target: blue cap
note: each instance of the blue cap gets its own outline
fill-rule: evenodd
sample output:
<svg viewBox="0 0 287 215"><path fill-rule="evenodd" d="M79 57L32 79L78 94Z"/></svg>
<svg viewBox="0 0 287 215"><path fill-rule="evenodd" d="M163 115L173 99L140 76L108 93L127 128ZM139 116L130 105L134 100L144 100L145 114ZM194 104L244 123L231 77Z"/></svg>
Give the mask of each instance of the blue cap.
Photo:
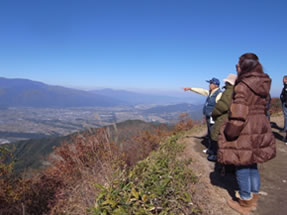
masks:
<svg viewBox="0 0 287 215"><path fill-rule="evenodd" d="M220 86L220 81L216 78L213 77L211 80L206 80L208 83L218 85L216 86Z"/></svg>

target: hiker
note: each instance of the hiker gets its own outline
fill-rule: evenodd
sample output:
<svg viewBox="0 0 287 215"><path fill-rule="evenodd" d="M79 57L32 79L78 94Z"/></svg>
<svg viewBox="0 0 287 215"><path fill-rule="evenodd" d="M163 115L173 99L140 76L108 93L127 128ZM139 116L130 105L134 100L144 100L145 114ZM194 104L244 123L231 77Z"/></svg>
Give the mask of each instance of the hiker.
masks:
<svg viewBox="0 0 287 215"><path fill-rule="evenodd" d="M220 129L223 124L227 119L230 105L232 100L233 91L233 87L235 83L237 76L238 75L233 74L229 74L227 78L225 80L224 78L225 85L223 88L225 89L220 99L216 104L212 112L212 117L215 122L216 123L212 126L211 135L211 152L207 158L209 161L213 161L216 162L217 160L216 153L217 155L217 146L218 136Z"/></svg>
<svg viewBox="0 0 287 215"><path fill-rule="evenodd" d="M283 87L282 91L280 95L280 99L282 104L282 108L284 116L284 126L283 131L285 131L285 136L284 140L286 143L287 145L287 76L284 76L283 79Z"/></svg>
<svg viewBox="0 0 287 215"><path fill-rule="evenodd" d="M213 109L221 97L222 93L219 87L220 85L220 81L216 78L212 78L211 80L207 80L207 81L209 84L209 90L204 89L200 88L184 88L184 91L192 91L202 95L207 96L203 109L203 114L204 114L207 126L208 136L208 148L204 150L204 153L212 153L210 152L211 142L210 136L211 134L211 128L214 123L214 122L211 116Z"/></svg>
<svg viewBox="0 0 287 215"><path fill-rule="evenodd" d="M260 184L260 177L257 164L265 162L275 157L276 151L275 139L272 132L270 124L266 116L266 105L271 84L271 80L268 75L264 73L258 58L254 53L246 53L239 58L239 62L236 66L238 76L234 88L233 98L230 108L228 119L221 128L218 140L218 146L217 161L225 165L234 164L236 167L235 173L239 189L238 201L229 200L228 205L233 209L242 214L249 214L250 211L256 209L259 196Z"/></svg>

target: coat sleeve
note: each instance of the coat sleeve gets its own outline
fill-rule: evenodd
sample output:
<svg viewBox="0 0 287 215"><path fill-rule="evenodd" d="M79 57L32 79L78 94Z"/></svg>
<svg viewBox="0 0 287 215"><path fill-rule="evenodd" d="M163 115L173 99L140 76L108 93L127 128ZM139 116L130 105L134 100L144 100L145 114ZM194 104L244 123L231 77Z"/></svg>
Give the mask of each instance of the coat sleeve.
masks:
<svg viewBox="0 0 287 215"><path fill-rule="evenodd" d="M223 93L221 91L216 97L216 104L221 98Z"/></svg>
<svg viewBox="0 0 287 215"><path fill-rule="evenodd" d="M191 92L192 91L199 94L204 96L208 96L209 95L209 91L205 89L201 88L191 88Z"/></svg>
<svg viewBox="0 0 287 215"><path fill-rule="evenodd" d="M225 90L222 95L220 99L216 104L213 110L212 115L213 118L216 118L222 115L228 111L229 109L229 108L231 101L232 98L228 96L227 91Z"/></svg>
<svg viewBox="0 0 287 215"><path fill-rule="evenodd" d="M235 87L234 91L234 95L232 103L230 107L229 120L226 125L224 132L225 136L226 136L227 140L233 140L237 138L240 134L242 129L243 129L249 110L247 101L248 95L248 90L246 85L241 82Z"/></svg>

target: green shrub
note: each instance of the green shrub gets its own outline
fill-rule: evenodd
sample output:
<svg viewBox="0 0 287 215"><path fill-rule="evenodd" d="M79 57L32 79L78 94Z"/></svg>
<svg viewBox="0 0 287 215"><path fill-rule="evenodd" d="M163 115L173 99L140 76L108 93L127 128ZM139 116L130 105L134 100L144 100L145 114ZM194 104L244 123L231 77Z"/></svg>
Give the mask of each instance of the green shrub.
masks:
<svg viewBox="0 0 287 215"><path fill-rule="evenodd" d="M195 183L197 179L187 166L185 161L176 159L177 155L184 150L183 145L177 144L178 136L172 136L164 143L160 147L158 151L154 152L146 159L137 163L133 169L112 182L113 183L106 187L99 185L97 185L101 191L97 198L95 206L91 211L94 215L114 214L113 215L122 214L133 214L137 215L144 214L200 214L200 209L195 206L192 202L191 192L188 191L191 184Z"/></svg>

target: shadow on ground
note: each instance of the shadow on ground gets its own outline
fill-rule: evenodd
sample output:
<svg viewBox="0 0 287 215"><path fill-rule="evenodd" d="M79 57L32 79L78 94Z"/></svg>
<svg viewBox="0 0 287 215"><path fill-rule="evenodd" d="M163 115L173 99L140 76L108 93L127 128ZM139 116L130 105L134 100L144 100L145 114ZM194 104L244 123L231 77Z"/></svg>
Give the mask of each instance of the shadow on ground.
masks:
<svg viewBox="0 0 287 215"><path fill-rule="evenodd" d="M207 135L201 137L193 136L189 136L195 139L201 140L200 143L206 148L208 148L209 144L209 139Z"/></svg>
<svg viewBox="0 0 287 215"><path fill-rule="evenodd" d="M277 132L273 130L273 134L276 139L281 141L285 141L284 135L283 137L280 133L280 132L284 132L283 128L279 127L276 122L270 122L271 127L278 130L278 132Z"/></svg>
<svg viewBox="0 0 287 215"><path fill-rule="evenodd" d="M212 185L220 187L226 190L233 199L235 199L235 190L239 190L238 185L236 181L235 172L235 167L232 165L223 165L219 163L216 163L214 169L214 171L210 173L210 181Z"/></svg>
<svg viewBox="0 0 287 215"><path fill-rule="evenodd" d="M228 191L229 194L234 200L235 196L235 190L238 190L238 186L236 181L235 172L235 167L232 165L223 165L219 163L215 163L213 171L209 174L210 181L212 185L220 187ZM201 146L196 145L195 150L204 156L202 152L203 147L206 148L208 147L209 141L207 136L198 137L194 136L192 136L192 138L197 139ZM207 159L206 162L210 162Z"/></svg>
<svg viewBox="0 0 287 215"><path fill-rule="evenodd" d="M272 132L275 138L280 141L284 141L286 139L279 133L274 131Z"/></svg>
<svg viewBox="0 0 287 215"><path fill-rule="evenodd" d="M284 128L279 127L276 122L272 122L272 120L270 123L271 127L280 131L284 130L282 129Z"/></svg>

